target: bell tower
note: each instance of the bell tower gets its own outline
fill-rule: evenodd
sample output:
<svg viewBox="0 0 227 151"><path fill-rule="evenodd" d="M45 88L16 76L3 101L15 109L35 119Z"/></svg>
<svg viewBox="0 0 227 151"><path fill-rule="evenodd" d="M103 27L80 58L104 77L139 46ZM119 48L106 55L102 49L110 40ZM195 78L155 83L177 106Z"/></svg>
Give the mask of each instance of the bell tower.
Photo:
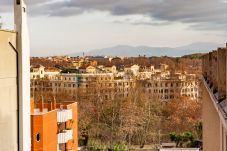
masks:
<svg viewBox="0 0 227 151"><path fill-rule="evenodd" d="M31 150L31 135L30 129L31 131L30 120L30 47L28 31L27 20L27 11L26 4L25 0L14 0L14 10L15 26L15 30L17 33L17 44L16 48L18 52L18 63L19 89L18 94L19 92L19 100L18 104L19 108L19 126L18 131L19 129L19 150L22 151L27 151Z"/></svg>

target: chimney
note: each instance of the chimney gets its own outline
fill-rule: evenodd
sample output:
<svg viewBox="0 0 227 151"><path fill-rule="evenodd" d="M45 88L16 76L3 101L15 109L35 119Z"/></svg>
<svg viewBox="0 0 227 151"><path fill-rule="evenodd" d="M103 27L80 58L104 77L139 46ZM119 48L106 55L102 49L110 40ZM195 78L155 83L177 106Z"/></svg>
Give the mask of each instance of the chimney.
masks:
<svg viewBox="0 0 227 151"><path fill-rule="evenodd" d="M44 110L44 99L42 95L41 98L41 99L39 103L40 112L43 112Z"/></svg>
<svg viewBox="0 0 227 151"><path fill-rule="evenodd" d="M52 110L55 110L56 108L56 98L54 96L52 106Z"/></svg>
<svg viewBox="0 0 227 151"><path fill-rule="evenodd" d="M53 110L53 102L51 100L48 104L48 110L51 111Z"/></svg>

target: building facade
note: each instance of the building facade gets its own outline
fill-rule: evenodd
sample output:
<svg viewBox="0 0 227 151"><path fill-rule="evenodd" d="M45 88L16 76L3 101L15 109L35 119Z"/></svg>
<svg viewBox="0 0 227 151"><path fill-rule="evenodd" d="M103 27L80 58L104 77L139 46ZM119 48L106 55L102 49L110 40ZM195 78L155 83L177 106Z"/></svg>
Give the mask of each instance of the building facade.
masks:
<svg viewBox="0 0 227 151"><path fill-rule="evenodd" d="M227 91L226 82L226 67L227 69L226 63L227 45L226 47L215 50L203 56L203 83L202 87L203 93L202 92L203 110L202 114L203 118L203 150L208 151L226 151L227 147L227 122L226 124L227 116L227 104L226 95Z"/></svg>
<svg viewBox="0 0 227 151"><path fill-rule="evenodd" d="M40 92L49 92L53 94L53 95L62 94L62 93L70 95L76 99L80 98L81 99L87 99L94 98L94 96L99 96L99 99L108 100L112 100L117 97L122 97L120 98L128 97L131 89L135 87L135 80L131 78L121 77L115 77L113 73L98 73L94 74L90 73L82 74L73 74L63 73L54 77L46 79L47 78L37 79L31 79L31 93L32 95L39 91Z"/></svg>
<svg viewBox="0 0 227 151"><path fill-rule="evenodd" d="M0 96L0 101L2 105L0 108L0 135L2 136L0 142L1 150L10 150L14 151L21 150L30 150L31 146L30 123L30 90L29 83L30 85L29 77L30 73L29 68L30 64L29 60L30 56L29 51L29 39L28 35L27 22L26 3L22 0L14 0L14 11L15 27L13 31L0 30L0 69L0 87L1 91Z"/></svg>
<svg viewBox="0 0 227 151"><path fill-rule="evenodd" d="M10 43L14 46L16 47L16 32L12 31L10 31L0 30L0 100L1 104L0 109L0 135L5 137L1 137L0 142L1 150L8 150L17 151L19 146L18 145L19 126L18 111L17 113L18 105L18 94L17 73L17 55L14 49L14 48L11 47Z"/></svg>
<svg viewBox="0 0 227 151"><path fill-rule="evenodd" d="M193 99L198 99L200 95L199 88L200 83L198 77L193 74L171 73L166 68L166 66L162 65L162 73L161 70L156 72L152 65L150 68L149 66L147 71L138 72L137 76L129 72L125 72L109 73L104 72L102 73L62 73L55 75L57 76L49 77L44 75L45 78L35 79L31 78L31 91L33 94L38 91L42 93L43 92L49 92L55 95L64 93L72 96L76 99L88 99L95 98L95 96L99 96L99 99L106 100L113 100L117 98L125 98L129 97L132 92L133 88L137 88L141 86L141 82L147 98L152 99L155 97L162 101L168 101L175 98L180 96L184 96L189 97Z"/></svg>
<svg viewBox="0 0 227 151"><path fill-rule="evenodd" d="M178 97L182 96L188 97L195 100L198 100L200 96L199 87L200 83L198 77L197 79L196 75L192 75L186 74L187 75L179 74L173 74L175 75L170 75L163 77L159 75L153 75L151 79L142 81L143 85L143 86L148 98L150 99L155 98L162 101L169 101L173 99L180 98Z"/></svg>
<svg viewBox="0 0 227 151"><path fill-rule="evenodd" d="M45 103L43 99L41 99L37 105L33 99L31 99L31 137L32 143L31 150L34 151L77 151L78 149L78 122L77 107L77 103L75 102L70 102L56 103L56 100L54 99L46 103Z"/></svg>

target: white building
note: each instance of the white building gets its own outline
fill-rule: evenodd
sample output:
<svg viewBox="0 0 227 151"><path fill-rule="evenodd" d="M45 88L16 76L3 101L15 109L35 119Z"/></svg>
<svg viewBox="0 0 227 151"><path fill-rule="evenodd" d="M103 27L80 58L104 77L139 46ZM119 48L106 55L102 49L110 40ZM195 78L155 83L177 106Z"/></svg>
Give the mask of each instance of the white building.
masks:
<svg viewBox="0 0 227 151"><path fill-rule="evenodd" d="M60 70L53 68L45 68L45 67L41 65L36 65L38 66L31 66L30 71L30 78L33 79L40 79L45 78L50 79L54 78L58 75L60 74Z"/></svg>

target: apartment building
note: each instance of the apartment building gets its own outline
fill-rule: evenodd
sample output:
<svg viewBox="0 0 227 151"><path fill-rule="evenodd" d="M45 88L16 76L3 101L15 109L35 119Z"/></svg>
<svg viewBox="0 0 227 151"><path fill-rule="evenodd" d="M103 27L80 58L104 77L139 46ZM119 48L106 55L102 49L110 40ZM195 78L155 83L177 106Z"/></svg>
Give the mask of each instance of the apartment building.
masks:
<svg viewBox="0 0 227 151"><path fill-rule="evenodd" d="M67 102L57 103L55 99L44 103L43 97L39 102L40 103L35 103L34 99L31 99L31 143L32 141L31 150L34 151L78 151L78 123L77 106L77 102Z"/></svg>
<svg viewBox="0 0 227 151"><path fill-rule="evenodd" d="M41 65L37 65L35 66L31 66L30 69L30 79L40 79L44 78L51 79L53 78L60 73L60 70L55 68L45 68L45 67Z"/></svg>
<svg viewBox="0 0 227 151"><path fill-rule="evenodd" d="M130 92L130 88L136 87L135 86L135 79L133 79L129 77L116 77L115 74L111 73L94 73L96 74L90 73L77 74L73 73L62 73L52 78L32 79L31 80L31 90L32 96L36 91L43 92L50 92L54 95L62 93L66 93L71 96L75 98L85 99L94 98L94 96L99 96L99 99L108 100L112 100L117 97L128 97Z"/></svg>
<svg viewBox="0 0 227 151"><path fill-rule="evenodd" d="M95 72L92 67L91 72L79 73L65 73L57 74L52 77L44 75L44 77L48 77L50 78L33 79L33 76L31 74L31 92L39 91L42 92L49 92L55 95L61 93L66 93L76 98L85 99L94 98L94 96L99 96L100 99L107 100L112 100L117 97L121 98L125 98L129 96L131 92L132 88L136 88L138 80L144 84L145 91L147 94L148 98L153 98L154 96L163 101L168 101L178 96L186 96L195 99L199 99L199 81L197 77L193 74L179 73L171 73L168 69L168 65L161 64L159 69L155 69L152 65L148 67L144 68L140 71L138 66L136 65L129 68L126 67L126 71L114 73L110 72ZM134 71L138 72L135 76L133 73Z"/></svg>
<svg viewBox="0 0 227 151"><path fill-rule="evenodd" d="M17 110L18 106L17 105L18 101L17 94L18 86L16 80L17 82L17 55L14 49L11 45L16 46L16 32L12 31L2 30L0 30L0 82L0 100L1 104L0 109L0 135L5 137L1 137L0 144L2 150L9 150L16 151L18 148L18 127L19 129L18 120L18 114Z"/></svg>
<svg viewBox="0 0 227 151"><path fill-rule="evenodd" d="M156 98L162 101L169 101L180 96L184 96L189 97L196 100L199 98L199 79L194 75L185 74L185 75L180 73L176 74L177 73L162 77L161 75L153 75L151 79L145 80L143 82L143 86L147 95L147 96L149 99Z"/></svg>
<svg viewBox="0 0 227 151"><path fill-rule="evenodd" d="M227 116L227 104L226 95L227 91L226 86L226 77L227 79L226 72L226 61L227 45L226 47L215 50L203 56L203 83L202 87L203 93L202 92L203 110L202 114L203 118L203 150L208 151L227 151L227 122L226 124Z"/></svg>

